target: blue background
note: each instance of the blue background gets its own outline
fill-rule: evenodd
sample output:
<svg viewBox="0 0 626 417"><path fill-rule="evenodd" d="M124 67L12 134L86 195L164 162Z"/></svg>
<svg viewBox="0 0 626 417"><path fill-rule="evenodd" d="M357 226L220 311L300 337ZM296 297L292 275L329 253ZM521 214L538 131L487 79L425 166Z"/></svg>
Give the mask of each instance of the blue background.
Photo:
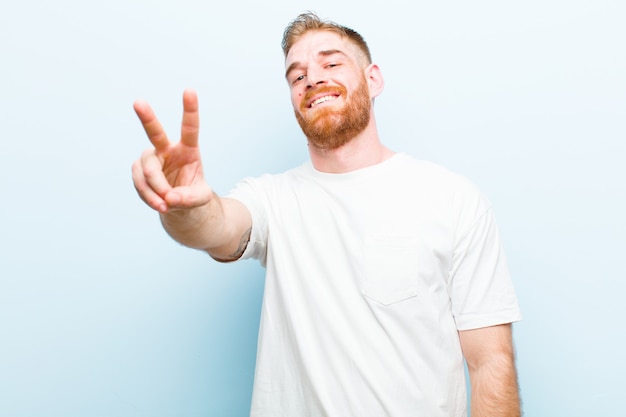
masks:
<svg viewBox="0 0 626 417"><path fill-rule="evenodd" d="M618 416L626 410L624 302L626 107L626 3L605 0L455 1L320 1L226 2L122 0L99 1L35 0L0 5L0 416L94 417L103 416L246 416L249 408L264 271L252 260L225 266L171 241L160 228L157 216L137 198L130 179L130 165L149 144L131 108L135 98L147 98L174 139L178 136L183 88L198 90L201 112L201 143L207 178L218 193L226 193L241 177L285 170L307 159L305 141L294 120L285 81L280 41L284 26L300 12L308 9L361 31L386 79L386 89L375 105L382 140L391 147L444 165L474 180L494 203L525 320L515 326L521 389L526 416Z"/></svg>

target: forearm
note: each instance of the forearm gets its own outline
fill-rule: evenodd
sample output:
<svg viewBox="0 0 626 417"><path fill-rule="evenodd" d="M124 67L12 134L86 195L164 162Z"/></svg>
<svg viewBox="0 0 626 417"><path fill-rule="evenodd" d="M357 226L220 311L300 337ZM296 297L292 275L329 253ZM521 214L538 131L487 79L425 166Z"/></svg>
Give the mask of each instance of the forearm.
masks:
<svg viewBox="0 0 626 417"><path fill-rule="evenodd" d="M471 417L517 417L521 416L521 411L519 393L516 370L513 355L508 355L502 354L481 365L478 369L470 369L471 395Z"/></svg>
<svg viewBox="0 0 626 417"><path fill-rule="evenodd" d="M189 247L199 249L205 249L216 242L212 242L219 236L213 233L207 233L213 230L220 227L222 217L220 204L214 198L206 204L201 206L188 209L174 209L160 215L161 222L165 230L173 239L182 244Z"/></svg>
<svg viewBox="0 0 626 417"><path fill-rule="evenodd" d="M201 206L189 209L179 210L172 210L166 213L160 213L161 221L165 230L173 239L186 246L193 248L207 251L210 255L219 260L227 261L239 258L246 246L251 222L245 208L239 203L232 200L222 199L214 193L209 202Z"/></svg>

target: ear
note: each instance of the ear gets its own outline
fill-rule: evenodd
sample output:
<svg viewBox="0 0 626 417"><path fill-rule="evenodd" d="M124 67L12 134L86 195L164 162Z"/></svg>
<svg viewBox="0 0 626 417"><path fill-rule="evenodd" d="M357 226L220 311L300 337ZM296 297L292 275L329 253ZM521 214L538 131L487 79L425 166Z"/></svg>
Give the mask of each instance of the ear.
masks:
<svg viewBox="0 0 626 417"><path fill-rule="evenodd" d="M368 86L371 98L374 98L381 94L384 88L384 80L380 68L375 64L370 64L365 68L364 72Z"/></svg>

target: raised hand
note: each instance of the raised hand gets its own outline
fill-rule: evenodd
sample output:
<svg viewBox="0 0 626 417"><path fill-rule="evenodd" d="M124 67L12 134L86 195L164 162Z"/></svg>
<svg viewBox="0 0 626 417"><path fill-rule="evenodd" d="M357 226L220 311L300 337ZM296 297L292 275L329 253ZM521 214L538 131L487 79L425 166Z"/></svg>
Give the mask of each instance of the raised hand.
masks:
<svg viewBox="0 0 626 417"><path fill-rule="evenodd" d="M135 187L139 195L146 204L162 213L167 213L173 210L194 208L207 204L213 196L213 192L204 179L201 159L198 144L199 120L197 94L192 90L185 90L183 97L183 115L180 141L176 143L170 142L162 126L147 102L139 100L134 103L134 109L141 122L148 137L154 148L146 149L132 167L132 175Z"/></svg>

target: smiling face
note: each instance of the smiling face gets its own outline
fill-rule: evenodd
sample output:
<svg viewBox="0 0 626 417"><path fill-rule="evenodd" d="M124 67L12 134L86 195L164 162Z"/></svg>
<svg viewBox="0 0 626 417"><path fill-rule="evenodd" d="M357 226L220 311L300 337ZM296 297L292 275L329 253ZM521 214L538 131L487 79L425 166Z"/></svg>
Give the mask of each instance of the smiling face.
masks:
<svg viewBox="0 0 626 417"><path fill-rule="evenodd" d="M350 141L368 126L371 114L371 99L364 71L367 66L358 48L346 38L329 31L318 30L306 33L292 46L286 58L287 71L286 76L291 92L291 98L297 120L311 145L321 149L335 149Z"/></svg>

